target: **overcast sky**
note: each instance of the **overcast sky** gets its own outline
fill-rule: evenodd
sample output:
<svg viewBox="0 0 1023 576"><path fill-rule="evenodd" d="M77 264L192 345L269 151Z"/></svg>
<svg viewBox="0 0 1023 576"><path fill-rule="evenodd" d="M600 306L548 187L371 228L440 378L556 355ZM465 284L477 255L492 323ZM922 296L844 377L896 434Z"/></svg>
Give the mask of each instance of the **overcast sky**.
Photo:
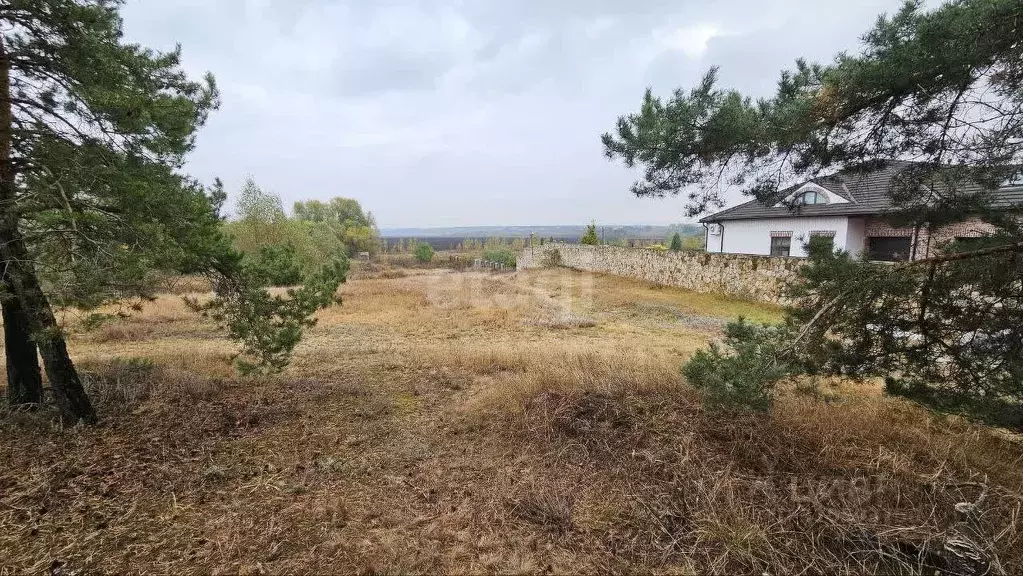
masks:
<svg viewBox="0 0 1023 576"><path fill-rule="evenodd" d="M222 105L202 131L187 170L206 181L220 175L234 194L248 174L281 196L288 208L294 200L351 196L376 215L380 227L486 225L577 224L594 220L607 224L671 223L683 221L680 199L635 199L627 187L639 175L603 158L599 137L621 115L636 110L646 86L663 95L678 87L690 88L712 64L721 66L720 84L759 95L771 92L780 71L800 56L827 61L837 51L853 49L879 13L896 9L901 0L305 0L129 0L123 12L128 39L166 50L181 42L186 69L195 74L213 71L222 92Z"/></svg>

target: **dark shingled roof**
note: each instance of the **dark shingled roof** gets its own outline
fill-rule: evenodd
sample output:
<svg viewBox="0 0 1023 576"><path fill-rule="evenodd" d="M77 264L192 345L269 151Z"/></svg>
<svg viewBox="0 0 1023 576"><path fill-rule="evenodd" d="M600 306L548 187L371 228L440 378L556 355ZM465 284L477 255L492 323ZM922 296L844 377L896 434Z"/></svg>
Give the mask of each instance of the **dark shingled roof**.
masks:
<svg viewBox="0 0 1023 576"><path fill-rule="evenodd" d="M735 206L702 218L700 223L734 220L786 217L837 216L872 215L885 213L893 209L888 193L892 178L912 163L906 162L891 162L883 169L867 173L857 172L842 172L810 181L850 201L845 203L802 205L794 209L787 206L773 207L754 200ZM993 199L996 206L1023 206L1023 185L998 189ZM779 197L783 199L806 183L802 183L788 188L780 193Z"/></svg>

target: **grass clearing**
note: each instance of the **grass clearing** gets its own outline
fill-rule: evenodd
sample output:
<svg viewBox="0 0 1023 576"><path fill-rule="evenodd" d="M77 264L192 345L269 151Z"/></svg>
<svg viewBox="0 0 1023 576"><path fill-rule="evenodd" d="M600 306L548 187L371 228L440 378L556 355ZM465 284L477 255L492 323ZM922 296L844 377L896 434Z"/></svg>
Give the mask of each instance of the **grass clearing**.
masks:
<svg viewBox="0 0 1023 576"><path fill-rule="evenodd" d="M814 395L794 386L767 417L706 413L679 374L683 359L718 335L723 322L740 316L769 323L782 317L778 308L567 270L539 270L508 274L366 267L341 289L345 305L324 310L283 375L241 379L231 369L234 347L188 311L177 294L165 294L129 318L115 319L92 331L72 329L71 348L104 417L101 427L60 430L48 413L7 414L0 421L0 564L16 570L226 572L714 572L1021 571L1023 548L1017 524L1023 500L1023 450L1018 439L1001 431L931 414L902 401L881 397L875 386L823 380ZM177 292L199 285L189 280Z"/></svg>

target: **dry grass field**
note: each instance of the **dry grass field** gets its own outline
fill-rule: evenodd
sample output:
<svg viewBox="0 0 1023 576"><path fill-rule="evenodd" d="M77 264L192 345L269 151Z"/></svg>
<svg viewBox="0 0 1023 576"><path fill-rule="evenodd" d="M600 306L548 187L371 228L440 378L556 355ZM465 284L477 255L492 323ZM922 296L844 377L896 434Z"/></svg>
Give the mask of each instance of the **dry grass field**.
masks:
<svg viewBox="0 0 1023 576"><path fill-rule="evenodd" d="M510 274L388 269L357 271L342 289L344 305L323 311L283 375L240 379L232 369L232 345L188 310L178 294L166 294L133 315L85 332L69 314L72 353L83 368L103 419L99 427L61 429L47 413L19 413L0 416L0 571L231 573L580 573L587 572L732 573L911 572L1023 572L1020 522L1023 446L1007 433L930 414L904 402L881 397L875 387L836 381L793 384L769 415L729 415L705 411L679 374L683 359L718 335L724 322L740 315L765 322L780 319L780 311L761 305L566 270L541 270ZM175 292L203 289L185 282Z"/></svg>

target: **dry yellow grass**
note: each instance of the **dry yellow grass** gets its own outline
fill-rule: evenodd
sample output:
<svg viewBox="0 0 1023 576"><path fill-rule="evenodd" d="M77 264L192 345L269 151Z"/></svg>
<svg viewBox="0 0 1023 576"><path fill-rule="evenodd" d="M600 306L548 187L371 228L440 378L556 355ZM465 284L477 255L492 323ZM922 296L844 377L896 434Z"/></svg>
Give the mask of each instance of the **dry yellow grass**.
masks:
<svg viewBox="0 0 1023 576"><path fill-rule="evenodd" d="M230 368L235 348L186 309L178 295L163 296L134 315L89 332L72 325L71 348L105 419L101 427L61 430L44 414L8 414L0 422L0 568L36 572L57 567L67 571L466 573L493 572L807 572L1021 571L1023 555L1016 525L1021 505L1023 448L1009 434L949 418L940 419L906 403L884 398L873 388L841 381L824 382L822 394L785 393L769 416L729 416L705 412L679 375L681 361L718 334L723 321L742 315L763 322L781 318L776 308L563 269L502 274L359 268L342 290L345 305L322 311L285 373L269 378L238 379Z"/></svg>

